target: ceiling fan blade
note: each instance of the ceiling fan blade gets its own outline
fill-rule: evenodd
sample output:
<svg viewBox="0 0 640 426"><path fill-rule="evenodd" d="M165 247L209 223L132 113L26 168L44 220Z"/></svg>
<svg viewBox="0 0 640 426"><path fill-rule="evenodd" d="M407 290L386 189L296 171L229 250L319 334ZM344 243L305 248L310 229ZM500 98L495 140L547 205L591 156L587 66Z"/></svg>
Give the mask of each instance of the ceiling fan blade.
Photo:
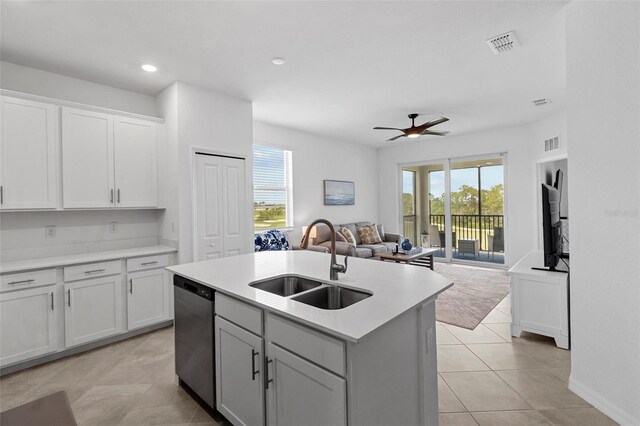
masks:
<svg viewBox="0 0 640 426"><path fill-rule="evenodd" d="M372 129L377 130L392 130L403 131L405 130L397 128L381 127L375 127Z"/></svg>
<svg viewBox="0 0 640 426"><path fill-rule="evenodd" d="M433 126L449 121L449 119L445 117L440 117L438 118L433 120L425 123L419 126L418 127L422 129L427 129Z"/></svg>
<svg viewBox="0 0 640 426"><path fill-rule="evenodd" d="M389 139L386 141L394 141L399 138L404 137L406 136L403 134L401 135L399 135L395 137Z"/></svg>
<svg viewBox="0 0 640 426"><path fill-rule="evenodd" d="M433 135L444 136L451 132L447 131L444 131L440 132L426 130L422 132L421 135Z"/></svg>

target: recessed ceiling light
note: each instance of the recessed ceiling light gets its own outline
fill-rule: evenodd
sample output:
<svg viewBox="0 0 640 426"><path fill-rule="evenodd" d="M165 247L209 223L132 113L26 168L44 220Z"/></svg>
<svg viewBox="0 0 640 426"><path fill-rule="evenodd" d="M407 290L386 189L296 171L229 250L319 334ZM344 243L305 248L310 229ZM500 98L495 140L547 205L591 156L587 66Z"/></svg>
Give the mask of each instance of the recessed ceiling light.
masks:
<svg viewBox="0 0 640 426"><path fill-rule="evenodd" d="M153 65L149 64L144 64L140 67L145 71L150 72L150 73L155 72L157 71L157 67Z"/></svg>
<svg viewBox="0 0 640 426"><path fill-rule="evenodd" d="M275 65L282 65L286 62L284 58L280 57L275 57L272 59L272 63Z"/></svg>

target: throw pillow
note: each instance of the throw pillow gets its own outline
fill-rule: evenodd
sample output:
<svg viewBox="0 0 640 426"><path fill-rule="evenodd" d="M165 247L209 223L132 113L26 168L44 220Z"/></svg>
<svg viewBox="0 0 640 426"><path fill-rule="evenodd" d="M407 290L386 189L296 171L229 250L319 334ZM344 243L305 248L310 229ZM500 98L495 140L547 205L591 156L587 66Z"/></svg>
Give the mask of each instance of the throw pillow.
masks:
<svg viewBox="0 0 640 426"><path fill-rule="evenodd" d="M345 239L347 243L348 243L355 247L356 246L356 242L355 238L353 234L348 228L344 227L340 228L340 232Z"/></svg>
<svg viewBox="0 0 640 426"><path fill-rule="evenodd" d="M375 244L382 243L382 241L375 224L368 225L355 228L363 244Z"/></svg>

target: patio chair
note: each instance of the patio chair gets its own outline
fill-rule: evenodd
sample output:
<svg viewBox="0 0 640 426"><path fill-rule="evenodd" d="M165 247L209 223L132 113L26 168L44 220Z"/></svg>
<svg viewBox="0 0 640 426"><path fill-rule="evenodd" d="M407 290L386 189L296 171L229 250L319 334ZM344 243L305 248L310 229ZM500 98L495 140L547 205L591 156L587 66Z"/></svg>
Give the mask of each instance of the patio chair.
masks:
<svg viewBox="0 0 640 426"><path fill-rule="evenodd" d="M428 224L428 234L430 238L430 243L431 247L437 247L441 249L441 250L444 249L440 235L440 233L439 229L437 225L430 224L429 226Z"/></svg>
<svg viewBox="0 0 640 426"><path fill-rule="evenodd" d="M504 252L504 228L500 227L494 227L493 234L488 234L488 250L491 254L493 259L495 252Z"/></svg>

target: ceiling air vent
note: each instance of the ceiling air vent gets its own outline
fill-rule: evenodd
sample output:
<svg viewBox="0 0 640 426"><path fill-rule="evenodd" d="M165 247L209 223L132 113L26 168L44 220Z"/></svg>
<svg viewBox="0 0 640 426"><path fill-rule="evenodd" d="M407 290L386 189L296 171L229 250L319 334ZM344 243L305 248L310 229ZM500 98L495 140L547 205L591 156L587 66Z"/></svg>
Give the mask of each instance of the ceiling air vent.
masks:
<svg viewBox="0 0 640 426"><path fill-rule="evenodd" d="M551 100L547 98L539 98L541 99L536 99L532 101L535 107L536 106L543 106L548 104L551 103Z"/></svg>
<svg viewBox="0 0 640 426"><path fill-rule="evenodd" d="M559 148L559 138L560 137L556 136L551 138L544 141L544 151L546 152L556 150Z"/></svg>
<svg viewBox="0 0 640 426"><path fill-rule="evenodd" d="M493 53L497 55L501 54L508 53L518 47L519 43L515 37L514 32L510 32L497 36L487 40L486 41Z"/></svg>

